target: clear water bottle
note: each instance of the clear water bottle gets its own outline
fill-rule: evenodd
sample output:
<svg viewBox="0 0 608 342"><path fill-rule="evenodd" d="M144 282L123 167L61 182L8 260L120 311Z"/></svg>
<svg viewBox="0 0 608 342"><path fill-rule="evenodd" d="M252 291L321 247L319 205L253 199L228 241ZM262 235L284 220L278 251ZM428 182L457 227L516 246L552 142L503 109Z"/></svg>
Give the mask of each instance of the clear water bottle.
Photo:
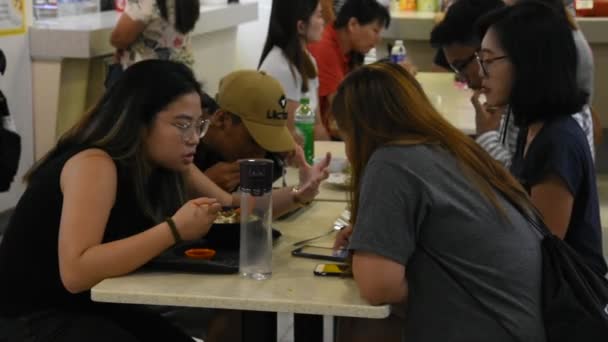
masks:
<svg viewBox="0 0 608 342"><path fill-rule="evenodd" d="M248 159L240 161L241 220L240 225L240 242L239 271L242 276L258 280L262 280L271 277L272 271L272 230L271 226L272 216L272 192L273 170L273 161L266 159Z"/></svg>
<svg viewBox="0 0 608 342"><path fill-rule="evenodd" d="M391 62L395 63L399 63L404 62L407 58L407 51L402 40L396 40L391 50L390 58Z"/></svg>
<svg viewBox="0 0 608 342"><path fill-rule="evenodd" d="M304 142L303 147L304 152L307 162L312 165L314 158L314 135L315 115L310 106L310 100L306 97L302 97L300 100L300 104L295 113L295 120L296 132L302 137Z"/></svg>
<svg viewBox="0 0 608 342"><path fill-rule="evenodd" d="M376 48L373 48L365 55L364 60L364 64L366 65L374 63L377 61L377 55Z"/></svg>

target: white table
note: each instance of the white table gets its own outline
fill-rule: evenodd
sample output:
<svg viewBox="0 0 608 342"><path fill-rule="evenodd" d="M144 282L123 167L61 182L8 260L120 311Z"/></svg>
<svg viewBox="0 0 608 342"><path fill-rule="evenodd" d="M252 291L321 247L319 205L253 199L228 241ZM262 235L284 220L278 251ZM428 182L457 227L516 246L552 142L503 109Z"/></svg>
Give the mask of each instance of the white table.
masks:
<svg viewBox="0 0 608 342"><path fill-rule="evenodd" d="M475 115L475 111L470 99L473 93L470 89L459 88L455 85L453 73L440 73L422 72L417 74L416 78L422 86L425 92L437 110L455 127L466 134L476 134Z"/></svg>
<svg viewBox="0 0 608 342"><path fill-rule="evenodd" d="M313 269L320 261L290 256L294 242L314 236L331 228L333 222L345 208L345 203L331 202L314 202L310 206L285 220L273 223L284 235L275 243L273 251L273 274L270 280L258 281L243 278L238 275L191 274L174 272L139 272L126 276L105 280L91 289L92 300L100 302L158 305L246 310L272 312L303 313L321 315L374 318L379 319L387 317L390 313L390 306L371 306L361 299L354 280L328 277L318 277L313 275ZM334 235L318 241L314 244L328 246L333 242Z"/></svg>

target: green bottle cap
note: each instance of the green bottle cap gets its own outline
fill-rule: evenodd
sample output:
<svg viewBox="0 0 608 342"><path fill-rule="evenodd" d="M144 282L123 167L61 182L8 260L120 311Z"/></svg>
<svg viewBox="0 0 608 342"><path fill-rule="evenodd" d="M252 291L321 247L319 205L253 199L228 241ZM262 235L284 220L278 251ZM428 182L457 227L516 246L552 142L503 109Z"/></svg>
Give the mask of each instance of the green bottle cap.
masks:
<svg viewBox="0 0 608 342"><path fill-rule="evenodd" d="M303 105L309 105L310 103L310 99L306 97L302 97L300 100L300 104Z"/></svg>

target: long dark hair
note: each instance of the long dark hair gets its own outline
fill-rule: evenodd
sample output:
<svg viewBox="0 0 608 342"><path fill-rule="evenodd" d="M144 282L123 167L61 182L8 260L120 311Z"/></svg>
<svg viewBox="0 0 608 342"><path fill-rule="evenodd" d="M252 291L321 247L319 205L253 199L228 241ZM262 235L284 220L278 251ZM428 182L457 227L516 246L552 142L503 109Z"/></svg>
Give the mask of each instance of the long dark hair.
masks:
<svg viewBox="0 0 608 342"><path fill-rule="evenodd" d="M334 24L334 29L342 29L346 27L351 18L356 18L360 25L366 25L372 23L377 22L387 28L390 24L391 19L390 14L387 8L376 0L347 0L338 12ZM351 70L363 64L364 59L364 55L357 51L351 51L349 67Z"/></svg>
<svg viewBox="0 0 608 342"><path fill-rule="evenodd" d="M175 29L181 33L186 34L193 30L200 16L200 4L199 0L155 0L163 18L169 22L172 22L173 18L171 18L167 4L168 1L173 1L175 10L174 17L175 22L173 24Z"/></svg>
<svg viewBox="0 0 608 342"><path fill-rule="evenodd" d="M576 77L578 56L570 24L563 14L563 7L550 6L540 1L528 0L495 11L480 19L479 26L480 36L484 35L489 29L493 29L514 70L514 80L509 101L514 115L514 122L519 126L527 126L533 122L548 121L561 116L569 116L580 111L587 102L589 94L579 88Z"/></svg>
<svg viewBox="0 0 608 342"><path fill-rule="evenodd" d="M578 30L578 26L575 20L570 11L565 5L565 1L561 0L532 0L542 2L554 8L560 16L565 17L568 23L573 30ZM524 1L529 1L527 0L519 0L520 3Z"/></svg>
<svg viewBox="0 0 608 342"><path fill-rule="evenodd" d="M136 63L127 69L121 77L105 94L92 110L88 113L73 127L60 138L56 146L29 170L25 177L26 181L33 179L40 170L50 161L72 149L79 147L97 147L106 151L117 164L123 176L127 178L132 185L137 199L137 204L148 217L157 221L174 212L185 200L182 177L176 172L152 167L146 158L144 142L146 128L151 127L158 113L179 97L191 93L201 94L201 87L188 67L180 63L158 60L147 60Z"/></svg>
<svg viewBox="0 0 608 342"><path fill-rule="evenodd" d="M349 74L339 87L332 105L332 111L342 132L348 137L355 149L350 152L352 169L351 216L356 218L359 207L361 181L364 169L376 149L391 144L411 145L424 144L437 146L449 151L460 164L464 175L474 184L482 195L502 214L506 212L499 202L495 190L524 214L536 213L526 192L516 179L500 164L489 156L478 144L454 127L437 112L414 77L403 68L392 63L380 62L361 67Z"/></svg>
<svg viewBox="0 0 608 342"><path fill-rule="evenodd" d="M262 53L258 67L260 67L274 46L279 47L284 55L290 63L290 69L295 79L294 67L300 74L302 78L301 90L306 93L309 89L308 85L309 79L317 78L317 71L310 56L305 50L300 41L301 37L297 30L297 25L298 21L309 22L319 4L319 0L273 0L272 8L267 39Z"/></svg>

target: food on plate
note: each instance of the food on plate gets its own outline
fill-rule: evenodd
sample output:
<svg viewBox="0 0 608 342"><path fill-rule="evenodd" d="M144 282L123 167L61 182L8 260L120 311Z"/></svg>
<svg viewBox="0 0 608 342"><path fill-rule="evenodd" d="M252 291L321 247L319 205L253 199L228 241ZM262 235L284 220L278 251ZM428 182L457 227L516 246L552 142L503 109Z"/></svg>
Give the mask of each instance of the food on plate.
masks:
<svg viewBox="0 0 608 342"><path fill-rule="evenodd" d="M235 208L237 209L233 209L223 210L219 212L217 217L214 221L215 224L233 224L240 223L240 208Z"/></svg>

